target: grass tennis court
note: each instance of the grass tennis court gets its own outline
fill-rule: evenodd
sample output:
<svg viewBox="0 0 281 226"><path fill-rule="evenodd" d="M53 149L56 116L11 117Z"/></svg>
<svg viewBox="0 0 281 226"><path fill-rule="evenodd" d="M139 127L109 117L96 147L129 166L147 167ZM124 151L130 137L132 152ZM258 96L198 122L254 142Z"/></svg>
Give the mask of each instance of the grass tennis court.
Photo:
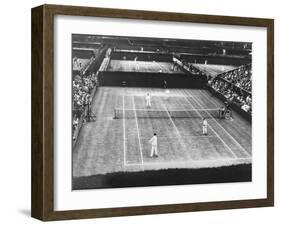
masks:
<svg viewBox="0 0 281 226"><path fill-rule="evenodd" d="M234 120L224 120L210 117L208 120L209 127L207 136L202 136L201 121L200 117L194 118L140 118L136 117L128 118L113 119L115 108L128 109L145 109L145 96L148 91L151 96L152 108L162 109L164 111L171 109L183 109L196 111L196 109L212 109L220 107L222 104L219 100L211 96L208 91L199 89L170 89L168 96L163 89L149 88L139 88L99 87L92 107L97 117L97 121L84 124L79 135L75 146L73 150L73 177L79 177L118 172L134 172L146 170L189 168L198 168L228 166L246 163L251 163L251 124L234 112L233 114ZM158 136L158 140L159 158L149 158L150 146L148 142L154 131Z"/></svg>
<svg viewBox="0 0 281 226"><path fill-rule="evenodd" d="M206 71L213 76L215 76L224 72L232 70L236 68L236 66L226 65L219 65L209 64L211 65L207 64L192 64L202 71Z"/></svg>
<svg viewBox="0 0 281 226"><path fill-rule="evenodd" d="M107 70L110 71L123 71L136 72L134 71L141 72L152 72L171 73L184 73L177 67L173 68L173 63L163 62L153 62L143 61L115 60L111 60L109 65L108 66Z"/></svg>

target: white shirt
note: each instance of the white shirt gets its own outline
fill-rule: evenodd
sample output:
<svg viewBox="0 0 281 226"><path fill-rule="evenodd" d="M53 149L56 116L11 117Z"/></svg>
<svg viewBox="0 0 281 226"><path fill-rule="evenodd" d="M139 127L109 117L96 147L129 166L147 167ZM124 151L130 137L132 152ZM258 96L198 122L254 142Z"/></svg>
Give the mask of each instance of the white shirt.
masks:
<svg viewBox="0 0 281 226"><path fill-rule="evenodd" d="M153 146L157 146L157 136L154 135L149 141Z"/></svg>
<svg viewBox="0 0 281 226"><path fill-rule="evenodd" d="M207 126L208 125L207 120L203 120L203 126Z"/></svg>
<svg viewBox="0 0 281 226"><path fill-rule="evenodd" d="M251 107L246 104L245 104L241 107L244 111L248 112L250 108Z"/></svg>
<svg viewBox="0 0 281 226"><path fill-rule="evenodd" d="M151 95L147 95L146 97L146 101L149 102L150 102L151 97L149 96Z"/></svg>

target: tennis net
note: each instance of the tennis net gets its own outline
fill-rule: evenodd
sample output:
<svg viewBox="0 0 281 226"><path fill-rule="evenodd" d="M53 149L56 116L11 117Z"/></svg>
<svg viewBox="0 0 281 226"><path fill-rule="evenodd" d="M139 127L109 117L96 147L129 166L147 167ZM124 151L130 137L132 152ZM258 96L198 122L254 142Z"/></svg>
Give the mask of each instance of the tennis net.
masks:
<svg viewBox="0 0 281 226"><path fill-rule="evenodd" d="M127 119L134 118L202 118L220 118L220 110L218 109L187 109L189 110L181 109L131 109L115 108L114 111L114 118L116 119L129 118Z"/></svg>

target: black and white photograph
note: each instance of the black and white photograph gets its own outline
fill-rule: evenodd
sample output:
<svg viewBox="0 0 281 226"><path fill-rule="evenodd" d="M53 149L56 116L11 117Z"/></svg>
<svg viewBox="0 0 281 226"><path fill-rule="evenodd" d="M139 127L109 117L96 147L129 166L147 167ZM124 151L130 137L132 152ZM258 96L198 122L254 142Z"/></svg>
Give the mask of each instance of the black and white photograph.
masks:
<svg viewBox="0 0 281 226"><path fill-rule="evenodd" d="M127 187L217 183L248 182L252 181L252 127L251 123L252 115L252 43L242 42L170 39L158 38L127 37L73 34L72 39L72 179L72 190L85 189Z"/></svg>

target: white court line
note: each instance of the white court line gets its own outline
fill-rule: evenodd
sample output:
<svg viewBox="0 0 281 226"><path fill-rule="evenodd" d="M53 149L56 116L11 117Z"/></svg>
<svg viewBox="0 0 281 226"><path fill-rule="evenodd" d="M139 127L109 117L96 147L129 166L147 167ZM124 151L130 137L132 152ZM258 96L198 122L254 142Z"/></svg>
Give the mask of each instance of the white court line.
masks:
<svg viewBox="0 0 281 226"><path fill-rule="evenodd" d="M194 160L178 161L157 161L149 162L145 162L144 165L148 165L163 164L163 165L165 164L169 165L172 164L183 163L196 162L200 163L205 162L218 162L231 160L230 161L240 160L251 161L251 158L244 158L238 157L240 158L228 158L212 159L199 160L193 161ZM128 166L135 165L140 165L140 163L127 163Z"/></svg>
<svg viewBox="0 0 281 226"><path fill-rule="evenodd" d="M135 93L130 93L123 96L128 96L132 97L130 96L142 97L146 95L146 92L140 92L142 91ZM150 93L152 97L162 97L167 95L162 93L164 92L162 91L161 93L160 91L154 92L149 91L149 93ZM170 92L169 97L182 97L182 95L178 95L172 94L170 93L174 91L171 88ZM186 97L190 97L192 96L188 96Z"/></svg>
<svg viewBox="0 0 281 226"><path fill-rule="evenodd" d="M243 151L245 152L247 156L251 157L251 156L241 145L229 132L225 130L225 128L218 123L216 119L212 117L214 120L225 132L242 150ZM196 98L198 101L195 100L195 97L193 98L202 108L202 104L201 106L200 103L197 102L200 101Z"/></svg>
<svg viewBox="0 0 281 226"><path fill-rule="evenodd" d="M136 123L137 128L137 132L139 144L139 148L140 152L141 162L142 169L144 172L144 167L143 163L144 163L143 159L142 144L141 146L140 135L139 127L138 123L136 111L134 111ZM133 107L135 110L135 103L134 96L132 96L133 102Z"/></svg>
<svg viewBox="0 0 281 226"><path fill-rule="evenodd" d="M164 107L169 117L169 118L173 125L175 129L177 134L178 134L178 138L181 144L184 148L185 151L187 149L185 144L182 139L182 136L181 136L179 131L177 127L171 117L170 114L167 109L165 104L164 104L160 101L161 103ZM190 155L191 160L193 161L192 157Z"/></svg>
<svg viewBox="0 0 281 226"><path fill-rule="evenodd" d="M194 109L178 108L167 108L165 105L165 108L149 108L151 109L145 108L137 108L139 109L133 108L127 108L124 110L131 111L138 111L153 112L157 112L162 111L163 113L163 110L167 109L167 111L180 112L184 111L185 112L192 111L193 113ZM217 110L217 108L208 109L204 108L206 109L195 109L198 111L206 111ZM121 108L115 108L115 110L121 110ZM123 108L122 109L123 111Z"/></svg>
<svg viewBox="0 0 281 226"><path fill-rule="evenodd" d="M193 137L197 138L195 137L206 138L219 138L217 136L213 136L209 135L210 136L206 135L202 135L198 136L194 135L187 135L183 137ZM160 140L160 138L164 139L166 138L175 139L179 137L177 137L163 136L157 136ZM148 138L144 138L140 137L140 139L150 139Z"/></svg>
<svg viewBox="0 0 281 226"><path fill-rule="evenodd" d="M125 116L123 119L123 155L124 157L123 162L124 168L126 171L126 129L125 120ZM125 105L124 94L123 97L123 115L125 115Z"/></svg>
<svg viewBox="0 0 281 226"><path fill-rule="evenodd" d="M157 165L161 165L165 166L165 165L169 166L171 165L175 165L175 167L184 164L190 164L188 163L196 164L199 166L203 163L216 163L220 164L224 162L225 161L230 161L230 164L243 162L248 163L250 163L252 159L250 158L221 158L219 159L212 159L200 160L192 161L194 160L178 161L161 161L145 162L143 165L147 166L152 165L150 166ZM139 163L127 163L128 166L138 166L141 164Z"/></svg>
<svg viewBox="0 0 281 226"><path fill-rule="evenodd" d="M127 94L126 92L125 96L139 96L143 97L148 91L151 95L152 96L166 96L166 94L163 94L163 88L153 88L157 90L150 89L146 89L144 92L144 89L139 89L138 91L128 90L127 89ZM169 97L181 97L182 99L182 95L178 94L176 94L177 92L175 90L171 89L170 92Z"/></svg>
<svg viewBox="0 0 281 226"><path fill-rule="evenodd" d="M231 153L235 158L239 158L238 157L232 150L224 141L217 133L212 127L213 126L209 125L210 128L217 136L222 142L227 147ZM203 118L202 116L198 111L186 97L185 99L186 101L191 104L192 107L197 113L201 118ZM213 118L208 112L207 112L211 117L212 118ZM194 98L193 99L196 101Z"/></svg>

